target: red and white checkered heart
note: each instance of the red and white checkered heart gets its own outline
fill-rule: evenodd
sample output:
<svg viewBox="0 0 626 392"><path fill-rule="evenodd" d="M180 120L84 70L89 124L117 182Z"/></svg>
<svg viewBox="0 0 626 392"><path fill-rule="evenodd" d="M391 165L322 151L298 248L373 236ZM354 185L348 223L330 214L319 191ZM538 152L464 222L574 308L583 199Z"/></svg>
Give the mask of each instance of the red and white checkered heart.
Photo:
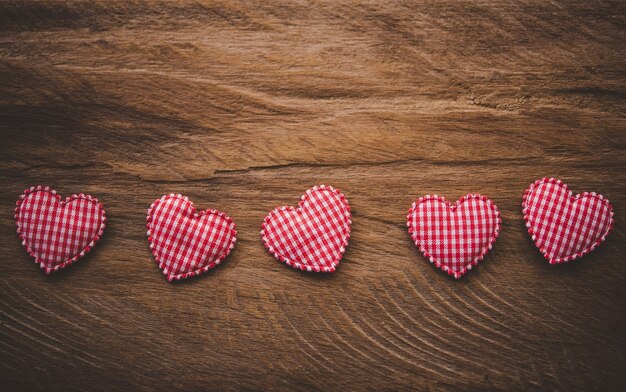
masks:
<svg viewBox="0 0 626 392"><path fill-rule="evenodd" d="M499 234L501 221L499 210L491 200L482 195L468 194L460 199L454 204L449 203L442 197L429 195L418 198L409 210L407 221L408 230L419 249L436 266L458 279L479 262L492 247Z"/></svg>
<svg viewBox="0 0 626 392"><path fill-rule="evenodd" d="M332 187L321 185L310 189L302 196L297 209L289 206L280 207L275 209L267 215L263 223L261 233L263 242L267 249L279 260L294 268L306 271L327 272L334 272L344 253L350 236L351 218L351 212L350 207L344 195Z"/></svg>
<svg viewBox="0 0 626 392"><path fill-rule="evenodd" d="M49 187L37 186L25 190L16 204L15 215L18 234L27 251L47 274L66 267L90 251L103 233L106 219L103 207L96 199L88 195L81 194L69 196L62 202L60 196Z"/></svg>
<svg viewBox="0 0 626 392"><path fill-rule="evenodd" d="M612 229L613 223L613 208L607 199L596 193L585 193L574 196L562 181L551 178L544 178L532 184L525 192L522 205L524 217L528 231L536 245L551 264L559 264L579 258L591 251L603 241Z"/></svg>
<svg viewBox="0 0 626 392"><path fill-rule="evenodd" d="M148 210L147 217L147 233L151 250L159 267L169 281L182 279L201 274L217 266L231 251L235 247L237 233L235 225L231 218L221 211L211 209L198 212L193 203L186 196L170 194L162 197L154 202Z"/></svg>

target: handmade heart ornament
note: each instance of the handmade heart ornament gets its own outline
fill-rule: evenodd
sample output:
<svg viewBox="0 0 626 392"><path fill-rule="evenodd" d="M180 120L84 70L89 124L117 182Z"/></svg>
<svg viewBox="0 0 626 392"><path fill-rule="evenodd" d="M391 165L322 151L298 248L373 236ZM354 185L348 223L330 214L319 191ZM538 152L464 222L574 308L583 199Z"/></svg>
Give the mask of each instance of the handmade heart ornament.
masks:
<svg viewBox="0 0 626 392"><path fill-rule="evenodd" d="M493 202L485 196L474 194L468 194L459 199L455 204L449 203L444 197L427 195L417 199L409 210L407 217L408 231L416 245L425 256L436 266L454 277L459 278L476 265L492 247L499 234L501 221L499 210Z"/></svg>
<svg viewBox="0 0 626 392"><path fill-rule="evenodd" d="M351 209L344 195L332 187L321 185L310 189L302 196L297 208L286 206L276 208L267 215L263 223L261 232L262 240L267 249L279 260L296 269L319 272L334 272L338 265L346 249L350 235L351 221Z"/></svg>
<svg viewBox="0 0 626 392"><path fill-rule="evenodd" d="M62 200L56 191L47 186L37 186L25 190L16 204L15 217L18 235L27 251L35 260L46 274L62 269L76 261L92 249L103 233L106 221L105 210L98 200L89 195L82 194L75 194Z"/></svg>
<svg viewBox="0 0 626 392"><path fill-rule="evenodd" d="M234 247L236 242L236 227L231 218L221 211L210 209L198 212L193 203L186 197L179 194L169 194L162 197L154 202L147 211L147 232L150 248L160 269L169 281L178 280L198 275L216 267L222 260L226 258Z"/></svg>
<svg viewBox="0 0 626 392"><path fill-rule="evenodd" d="M562 181L552 178L544 178L534 182L525 192L522 203L524 219L529 233L536 245L550 264L557 264L567 262L583 256L594 249L603 242L613 227L613 208L607 199L599 194L586 192L575 196Z"/></svg>

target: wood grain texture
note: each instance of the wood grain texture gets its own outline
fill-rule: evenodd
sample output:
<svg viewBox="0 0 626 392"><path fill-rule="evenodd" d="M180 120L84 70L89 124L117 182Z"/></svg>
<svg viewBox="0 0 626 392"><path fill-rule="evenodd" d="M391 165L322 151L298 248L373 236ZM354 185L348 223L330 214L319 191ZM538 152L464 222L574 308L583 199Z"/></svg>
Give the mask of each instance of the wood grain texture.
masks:
<svg viewBox="0 0 626 392"><path fill-rule="evenodd" d="M622 1L416 1L392 2L200 2L0 2L0 258L0 389L5 390L403 390L618 390L626 385L626 265L625 261L626 171L626 4ZM353 209L353 233L345 257L334 276L298 273L274 260L261 245L259 230L265 214L278 205L294 204L307 187L324 183L344 191ZM490 195L503 213L503 229L492 253L472 272L457 282L429 264L413 246L405 226L406 211L417 196L436 192L454 200L470 191ZM110 222L100 243L84 260L52 276L44 276L21 247L15 232L13 205L24 188L38 184L51 185L63 195L85 191L101 199ZM236 221L240 238L231 256L211 274L174 284L166 282L150 255L145 236L145 211L153 200L168 192L187 194L199 208L218 208ZM521 193L533 181L546 175L561 178L576 192L595 190L605 195L615 206L616 227L604 245L580 261L556 267L545 262L525 231L521 213Z"/></svg>

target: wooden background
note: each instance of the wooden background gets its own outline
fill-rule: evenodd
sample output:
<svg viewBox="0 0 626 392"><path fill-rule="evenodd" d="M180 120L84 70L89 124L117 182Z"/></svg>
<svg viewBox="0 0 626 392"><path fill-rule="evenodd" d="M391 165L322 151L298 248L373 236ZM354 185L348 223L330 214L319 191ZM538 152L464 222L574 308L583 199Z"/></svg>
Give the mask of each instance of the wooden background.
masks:
<svg viewBox="0 0 626 392"><path fill-rule="evenodd" d="M625 183L626 179L626 1L431 1L373 2L171 2L1 2L0 7L0 258L0 389L5 390L339 390L618 390L626 383ZM296 272L273 259L261 244L259 232L264 215L278 205L295 204L305 189L316 184L331 184L345 193L353 209L353 234L342 264L332 277ZM456 282L427 262L414 247L405 228L405 213L416 196L437 192L453 200L471 191L489 195L503 212L503 229L492 253L467 276ZM52 276L43 275L17 241L12 207L24 188L38 184L51 185L63 195L88 192L103 201L110 221L102 240L84 260ZM231 256L214 272L178 284L168 283L153 262L145 236L145 211L152 201L170 191L188 195L199 208L218 208L235 218L240 238ZM571 265L549 266L526 234L520 210L522 192L533 181L544 176L560 177L576 192L596 190L610 199L615 208L617 227L600 249Z"/></svg>

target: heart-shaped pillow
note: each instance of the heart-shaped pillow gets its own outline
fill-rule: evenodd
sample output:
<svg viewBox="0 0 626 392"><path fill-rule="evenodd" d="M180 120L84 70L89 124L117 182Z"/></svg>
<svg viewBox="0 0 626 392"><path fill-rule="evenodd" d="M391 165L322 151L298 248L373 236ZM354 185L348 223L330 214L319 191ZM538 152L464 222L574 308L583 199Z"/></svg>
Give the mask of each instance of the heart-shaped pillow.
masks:
<svg viewBox="0 0 626 392"><path fill-rule="evenodd" d="M18 234L27 251L47 274L66 267L77 260L91 250L104 231L106 219L103 207L96 199L88 195L80 194L67 197L63 202L56 191L47 186L37 186L25 190L16 204L15 215Z"/></svg>
<svg viewBox="0 0 626 392"><path fill-rule="evenodd" d="M409 210L407 217L408 230L413 240L423 254L439 268L458 279L479 262L492 247L499 234L501 221L499 210L491 200L484 196L476 194L468 194L459 199L455 204L451 204L443 197L429 195L418 198Z"/></svg>
<svg viewBox="0 0 626 392"><path fill-rule="evenodd" d="M523 213L528 231L536 245L551 264L558 264L573 260L587 254L604 241L611 230L613 225L613 208L607 199L594 192L590 193L586 192L575 196L562 181L551 178L543 178L530 185L523 197Z"/></svg>
<svg viewBox="0 0 626 392"><path fill-rule="evenodd" d="M235 225L231 218L221 211L211 209L198 212L193 203L186 197L179 194L169 194L162 197L154 202L147 211L147 233L151 250L159 267L169 281L182 279L201 274L217 266L231 251L235 247L237 233Z"/></svg>
<svg viewBox="0 0 626 392"><path fill-rule="evenodd" d="M302 196L297 208L286 206L276 208L267 215L263 223L261 232L262 240L267 249L279 260L293 267L304 271L331 272L335 271L345 251L350 236L351 218L351 212L349 204L344 195L332 187L321 185L310 189Z"/></svg>

